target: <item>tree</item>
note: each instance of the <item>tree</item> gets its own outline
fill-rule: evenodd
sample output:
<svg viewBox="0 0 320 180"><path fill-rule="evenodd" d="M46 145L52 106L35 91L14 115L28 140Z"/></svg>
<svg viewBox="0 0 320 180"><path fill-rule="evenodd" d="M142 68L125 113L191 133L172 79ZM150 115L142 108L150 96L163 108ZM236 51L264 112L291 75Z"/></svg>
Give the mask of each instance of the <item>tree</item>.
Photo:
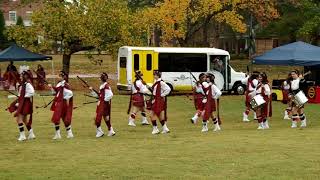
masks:
<svg viewBox="0 0 320 180"><path fill-rule="evenodd" d="M24 24L23 20L21 16L18 16L16 24L18 26L24 26Z"/></svg>
<svg viewBox="0 0 320 180"><path fill-rule="evenodd" d="M71 55L79 51L92 50L102 51L107 50L113 54L116 54L118 47L124 44L138 44L143 42L139 38L141 32L136 30L132 24L131 19L131 15L126 3L124 1L114 0L81 0L74 1L53 0L49 1L45 1L42 9L34 12L32 18L32 27L24 29L14 26L8 30L9 37L15 40L19 43L31 48L35 46L35 39L39 36L43 37L45 41L36 45L51 50L55 45L60 44L63 56L63 70L69 73L69 70Z"/></svg>
<svg viewBox="0 0 320 180"><path fill-rule="evenodd" d="M0 49L4 48L7 42L7 39L5 35L5 21L2 11L0 11Z"/></svg>
<svg viewBox="0 0 320 180"><path fill-rule="evenodd" d="M299 39L301 39L313 44L317 45L317 44L320 39L320 14L319 16L320 8L320 2L315 0L302 0L292 4L281 4L280 8L281 18L276 20L272 22L267 26L259 29L258 36L264 36L273 35L279 37L281 42L294 42Z"/></svg>
<svg viewBox="0 0 320 180"><path fill-rule="evenodd" d="M164 43L170 41L177 41L180 46L188 46L195 35L200 29L205 29L209 23L214 23L216 26L221 25L229 25L235 32L246 33L247 27L243 14L243 12L250 12L256 19L259 23L264 25L274 19L278 18L279 14L277 10L277 1L275 0L264 1L266 0L247 0L243 1L237 0L226 1L216 0L164 0L163 2L159 3L154 7L150 7L143 11L144 17L144 24L149 24L150 29L156 28L160 28L162 33L162 42Z"/></svg>

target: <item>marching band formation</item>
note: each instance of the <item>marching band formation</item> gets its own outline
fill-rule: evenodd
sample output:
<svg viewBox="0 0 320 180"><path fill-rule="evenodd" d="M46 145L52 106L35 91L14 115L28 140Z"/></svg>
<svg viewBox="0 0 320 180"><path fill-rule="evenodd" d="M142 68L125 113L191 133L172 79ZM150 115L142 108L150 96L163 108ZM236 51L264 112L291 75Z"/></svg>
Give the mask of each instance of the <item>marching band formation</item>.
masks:
<svg viewBox="0 0 320 180"><path fill-rule="evenodd" d="M135 78L131 90L129 107L127 112L129 116L128 121L129 126L136 127L136 116L140 112L142 125L150 125L147 116L148 113L152 124L152 134L159 134L160 130L158 128L157 121L158 119L162 127L161 133L165 134L170 132L167 122L167 96L171 93L171 89L161 78L161 72L157 71L153 73L155 81L151 87L143 81L143 74L139 71L135 71ZM210 73L201 73L193 89L194 103L196 111L194 115L191 119L191 123L196 124L199 118L202 118L202 128L201 132L209 132L208 121L211 119L214 125L213 131L220 131L222 122L219 111L220 99L222 93L219 88L215 85L215 76ZM258 123L258 129L261 130L270 128L268 120L272 115L272 90L266 73L260 73L255 71L241 82L247 84L247 89L245 93L245 112L243 112L243 122L251 121L247 118L251 110L254 114L254 118ZM73 102L73 93L68 82L68 74L62 71L59 74L60 79L56 86L49 85L44 79L43 84L47 85L55 95L54 99L44 107L51 105L52 116L51 120L55 129L54 140L61 139L60 122L62 119L67 133L67 138L74 138L71 127L72 119L72 113L75 108ZM10 104L7 109L10 113L14 113L20 133L18 141L23 141L27 139L33 139L36 137L32 129L33 99L35 92L31 82L31 73L27 71L23 71L16 100ZM308 100L302 90L305 84L305 80L298 70L292 70L287 79L282 86L284 98L283 102L288 105L285 111L284 119L291 119L292 123L291 128L297 128L299 121L301 129L307 126L307 120L304 111L304 105ZM101 83L99 91L96 90L79 77L77 78L91 91L92 97L97 98L97 102L95 121L97 138L104 136L104 132L101 126L102 118L105 122L108 130L107 136L113 136L116 134L111 124L111 100L114 96L110 86L107 81L109 76L103 72L100 77ZM28 137L25 136L24 125L28 131Z"/></svg>

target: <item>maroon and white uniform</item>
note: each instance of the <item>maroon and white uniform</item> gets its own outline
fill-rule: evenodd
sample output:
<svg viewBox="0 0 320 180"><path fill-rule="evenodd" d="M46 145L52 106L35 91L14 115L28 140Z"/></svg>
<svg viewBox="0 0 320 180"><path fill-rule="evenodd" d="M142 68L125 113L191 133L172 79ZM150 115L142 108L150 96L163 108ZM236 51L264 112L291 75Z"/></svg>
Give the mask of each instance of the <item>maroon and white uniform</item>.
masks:
<svg viewBox="0 0 320 180"><path fill-rule="evenodd" d="M206 88L206 92L205 93L207 98L203 101L205 105L204 106L204 113L203 118L206 122L210 118L212 113L216 111L217 107L216 100L219 99L222 94L222 93L216 85L209 83L203 83L204 88Z"/></svg>
<svg viewBox="0 0 320 180"><path fill-rule="evenodd" d="M96 114L95 123L97 127L100 127L102 118L104 117L108 117L110 122L111 108L111 100L113 96L113 94L111 88L108 84L107 81L100 86L99 99L96 110ZM111 126L110 124L110 127L108 126L109 129Z"/></svg>
<svg viewBox="0 0 320 180"><path fill-rule="evenodd" d="M53 89L54 90L56 94L51 107L51 111L53 111L52 121L55 125L59 125L60 124L60 120L62 119L66 127L70 126L71 125L73 109L73 93L70 89L70 85L64 80L58 83ZM69 101L69 104L66 102Z"/></svg>
<svg viewBox="0 0 320 180"><path fill-rule="evenodd" d="M148 92L148 90L144 84L143 85L142 81L137 79L137 80L134 81L132 88L132 102L133 106L140 107L138 108L143 108L145 107L145 103L144 94Z"/></svg>
<svg viewBox="0 0 320 180"><path fill-rule="evenodd" d="M154 84L152 87L153 90L152 94L153 93L154 98L152 102L152 106L151 108L152 112L156 114L158 116L160 116L160 114L162 111L166 111L166 96L170 94L171 89L162 79L158 79Z"/></svg>
<svg viewBox="0 0 320 180"><path fill-rule="evenodd" d="M204 107L203 99L205 98L205 94L204 89L202 84L198 83L194 88L194 101L196 110L203 111Z"/></svg>
<svg viewBox="0 0 320 180"><path fill-rule="evenodd" d="M268 122L267 121L268 117L271 117L272 115L272 106L271 89L269 84L265 84L259 83L256 90L256 95L261 95L265 101L266 103L257 108L258 123L260 123L262 128L269 128Z"/></svg>
<svg viewBox="0 0 320 180"><path fill-rule="evenodd" d="M253 97L253 95L255 92L258 84L258 80L256 79L251 80L248 75L248 77L246 78L241 80L242 83L247 85L247 89L245 93L246 100L245 103L247 108L251 108L250 101Z"/></svg>

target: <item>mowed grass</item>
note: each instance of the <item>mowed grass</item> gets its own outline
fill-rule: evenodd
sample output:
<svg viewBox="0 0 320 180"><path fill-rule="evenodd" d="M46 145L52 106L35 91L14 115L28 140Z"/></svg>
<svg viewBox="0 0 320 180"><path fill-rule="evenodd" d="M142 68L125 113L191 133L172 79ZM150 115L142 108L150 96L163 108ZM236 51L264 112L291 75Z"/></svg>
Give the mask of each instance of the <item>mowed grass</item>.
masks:
<svg viewBox="0 0 320 180"><path fill-rule="evenodd" d="M112 123L117 135L112 137L95 138L95 127L93 123L93 118L95 111L95 105L80 106L85 100L80 91L75 94L75 103L79 108L74 111L73 126L75 139L66 139L64 128L62 130L63 140L53 141L54 129L50 122L51 112L47 109L35 109L33 128L38 138L33 141L17 142L18 128L11 115L3 110L7 106L5 94L2 92L0 108L0 128L0 179L153 179L290 179L320 179L320 159L319 155L320 143L320 118L319 105L307 105L308 128L304 129L291 129L289 120L282 120L282 112L285 106L278 102L274 102L274 116L270 122L271 130L257 131L257 122L243 123L241 115L243 110L243 96L222 96L221 115L223 119L222 131L218 133L212 132L212 127L208 133L201 133L201 123L194 125L190 123L189 119L194 113L193 103L185 96L175 96L169 97L169 119L168 123L171 133L164 135L151 135L151 126L138 126L134 128L127 126L127 111L128 96L117 95L113 98L112 111ZM38 97L34 100L38 106L43 104L42 99ZM46 103L51 99L47 96Z"/></svg>

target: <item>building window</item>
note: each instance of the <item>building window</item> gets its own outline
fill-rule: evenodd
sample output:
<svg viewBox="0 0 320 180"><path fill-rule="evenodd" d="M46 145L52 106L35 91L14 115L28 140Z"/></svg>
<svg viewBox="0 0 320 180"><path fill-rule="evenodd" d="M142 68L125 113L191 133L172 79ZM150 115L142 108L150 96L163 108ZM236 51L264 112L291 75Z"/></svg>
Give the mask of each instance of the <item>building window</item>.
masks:
<svg viewBox="0 0 320 180"><path fill-rule="evenodd" d="M17 19L16 11L9 11L9 21L14 21L14 23Z"/></svg>
<svg viewBox="0 0 320 180"><path fill-rule="evenodd" d="M33 11L26 11L26 18L24 19L28 20L31 20L31 18Z"/></svg>

